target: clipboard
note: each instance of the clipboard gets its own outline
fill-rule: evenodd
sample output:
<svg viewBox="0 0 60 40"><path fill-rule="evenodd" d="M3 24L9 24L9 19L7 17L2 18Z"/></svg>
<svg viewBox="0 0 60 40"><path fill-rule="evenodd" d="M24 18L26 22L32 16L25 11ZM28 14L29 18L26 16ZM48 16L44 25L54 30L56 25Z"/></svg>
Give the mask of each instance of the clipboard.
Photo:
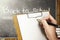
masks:
<svg viewBox="0 0 60 40"><path fill-rule="evenodd" d="M17 17L15 14L13 17L14 25L16 30L17 38L18 40L22 40L22 38L19 26L18 22Z"/></svg>
<svg viewBox="0 0 60 40"><path fill-rule="evenodd" d="M41 34L40 30L38 30L39 28L36 27L35 28L32 27L30 27L31 28L31 31L30 30L27 31L29 35L29 31L30 31L30 35L27 37L24 38L24 35L26 36L25 34L23 34L24 32L23 30L21 31L21 29L22 27L21 27L21 24L19 24L19 19L22 19L22 16L24 16L25 15L26 17L29 18L29 21L28 20L26 22L28 21L28 22L31 22L32 21L32 24L31 23L30 24L28 23L29 26L31 24L32 25L33 24L33 26L35 25L36 26L35 24L33 24L34 21L34 19L37 19L37 17L40 18L39 16L35 17L33 16L31 17L31 14L27 15L27 14L19 14L19 15L15 15L13 16L14 25L15 25L16 31L17 33L18 40L28 40L29 39L29 40L40 40L41 39L41 40L44 40L45 39L46 40L43 34ZM21 18L17 18L17 16ZM36 37L32 37L32 35ZM38 35L35 35L35 34L38 34ZM30 21L31 18L31 21ZM25 26L26 27L27 25ZM35 30L35 32L34 31ZM31 34L32 33L32 35ZM41 37L39 38L39 37ZM33 39L33 38L35 38ZM47 12L48 13L48 12ZM39 14L39 13L38 14ZM44 14L45 15L45 14ZM30 15L30 16L29 15ZM28 16L29 16L29 17ZM32 20L33 19L33 20ZM22 20L21 20L22 21ZM37 21L36 21L37 22ZM20 22L21 23L21 22ZM24 23L24 22L23 23ZM37 28L37 29L36 28ZM33 30L34 29L34 30ZM36 30L35 29L36 29ZM33 31L32 30L33 30ZM37 31L36 31L37 30ZM22 31L23 31L23 32ZM31 32L32 31L32 32ZM34 34L33 34L34 33ZM31 35L31 36L30 36ZM36 36L37 36L37 37ZM38 39L37 39L38 38Z"/></svg>

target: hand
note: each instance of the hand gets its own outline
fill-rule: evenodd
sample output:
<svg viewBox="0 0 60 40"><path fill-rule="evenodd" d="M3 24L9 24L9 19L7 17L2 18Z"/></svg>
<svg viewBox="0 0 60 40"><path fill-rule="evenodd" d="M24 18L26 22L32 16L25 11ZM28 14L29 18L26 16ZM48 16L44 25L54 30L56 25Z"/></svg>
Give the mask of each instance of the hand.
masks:
<svg viewBox="0 0 60 40"><path fill-rule="evenodd" d="M56 33L56 28L53 26L48 24L47 21L50 21L52 23L57 24L56 20L49 14L47 17L40 20L41 24L39 25L43 25L40 27L43 27L46 35L49 40L57 40Z"/></svg>

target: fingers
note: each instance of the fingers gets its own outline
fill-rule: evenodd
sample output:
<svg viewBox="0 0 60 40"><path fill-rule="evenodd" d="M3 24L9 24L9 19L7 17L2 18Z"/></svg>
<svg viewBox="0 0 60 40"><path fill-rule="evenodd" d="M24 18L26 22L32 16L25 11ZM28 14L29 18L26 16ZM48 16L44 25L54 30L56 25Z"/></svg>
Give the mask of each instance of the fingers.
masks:
<svg viewBox="0 0 60 40"><path fill-rule="evenodd" d="M52 23L57 24L56 20L50 15L49 19Z"/></svg>
<svg viewBox="0 0 60 40"><path fill-rule="evenodd" d="M42 19L44 19L51 22L51 23L56 24L58 23L56 21L50 14L46 17Z"/></svg>
<svg viewBox="0 0 60 40"><path fill-rule="evenodd" d="M45 21L47 20L41 20L41 24L42 23L44 28L47 28L49 26L47 22Z"/></svg>

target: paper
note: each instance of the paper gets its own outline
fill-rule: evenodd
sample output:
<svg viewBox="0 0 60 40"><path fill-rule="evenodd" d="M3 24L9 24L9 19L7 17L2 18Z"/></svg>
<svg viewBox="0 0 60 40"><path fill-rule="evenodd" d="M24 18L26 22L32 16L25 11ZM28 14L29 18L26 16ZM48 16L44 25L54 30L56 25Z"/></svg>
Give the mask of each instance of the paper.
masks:
<svg viewBox="0 0 60 40"><path fill-rule="evenodd" d="M17 15L18 22L19 24L22 37L23 40L46 40L46 39L43 34L42 34L39 26L38 25L38 20L37 22L36 18L28 18L27 14L23 14L21 15ZM46 15L45 13L44 15Z"/></svg>

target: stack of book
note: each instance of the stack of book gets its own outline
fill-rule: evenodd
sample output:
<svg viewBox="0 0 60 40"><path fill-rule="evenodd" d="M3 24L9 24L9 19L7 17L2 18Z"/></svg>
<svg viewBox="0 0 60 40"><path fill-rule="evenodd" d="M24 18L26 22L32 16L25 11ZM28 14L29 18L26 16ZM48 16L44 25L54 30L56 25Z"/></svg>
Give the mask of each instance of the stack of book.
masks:
<svg viewBox="0 0 60 40"><path fill-rule="evenodd" d="M56 32L59 39L60 37L60 28L56 28Z"/></svg>

